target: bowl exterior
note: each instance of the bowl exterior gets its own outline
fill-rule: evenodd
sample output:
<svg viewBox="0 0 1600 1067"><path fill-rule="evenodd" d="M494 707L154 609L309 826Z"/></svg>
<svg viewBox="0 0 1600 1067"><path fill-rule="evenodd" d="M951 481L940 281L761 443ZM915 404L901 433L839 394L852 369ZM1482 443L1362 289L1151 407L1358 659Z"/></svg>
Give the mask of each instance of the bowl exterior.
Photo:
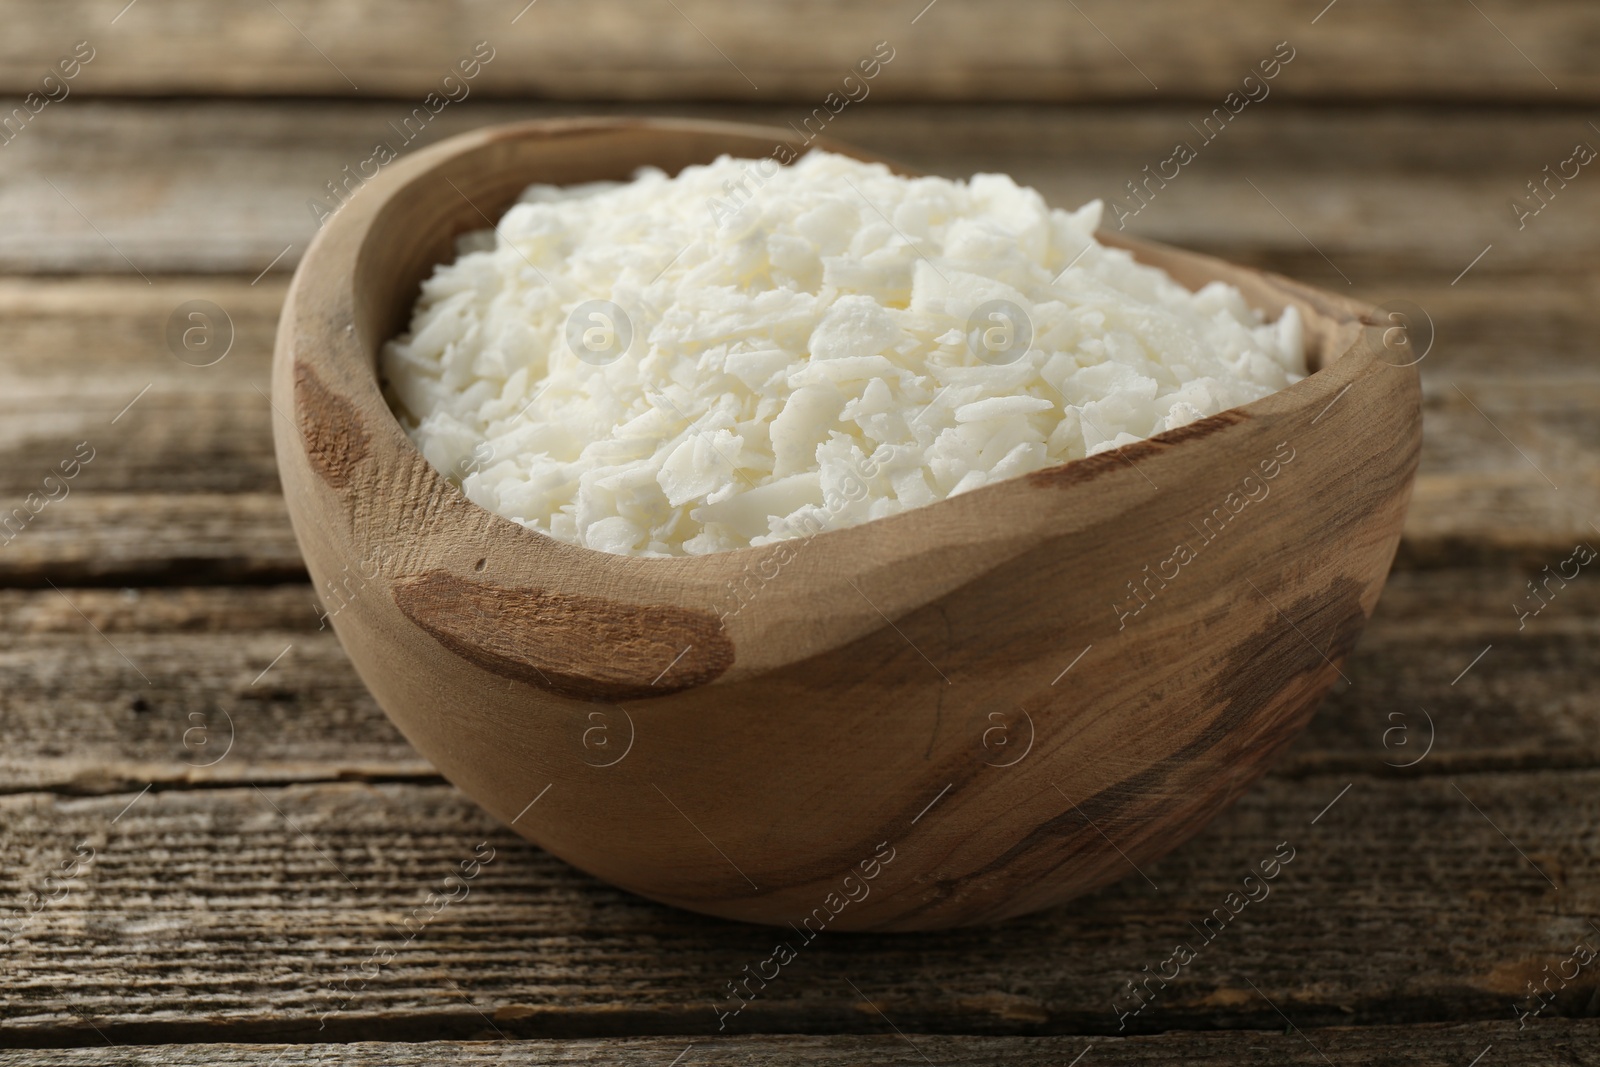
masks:
<svg viewBox="0 0 1600 1067"><path fill-rule="evenodd" d="M893 517L782 545L682 560L611 557L549 540L475 507L424 462L383 404L374 369L375 349L400 326L420 275L527 182L625 176L642 162L679 166L726 151L752 156L792 142L794 134L704 123L588 121L478 131L395 163L327 224L300 267L282 316L273 375L279 465L296 534L334 629L369 688L404 733L452 781L527 838L597 876L654 899L715 915L792 927L792 943L825 930L910 930L989 922L1056 904L1139 871L1194 834L1234 800L1296 736L1339 674L1378 598L1397 545L1420 449L1420 392L1415 368L1389 365L1361 306L1279 279L1160 246L1129 245L1191 286L1222 277L1268 311L1299 307L1323 367L1293 388L1152 439Z"/></svg>

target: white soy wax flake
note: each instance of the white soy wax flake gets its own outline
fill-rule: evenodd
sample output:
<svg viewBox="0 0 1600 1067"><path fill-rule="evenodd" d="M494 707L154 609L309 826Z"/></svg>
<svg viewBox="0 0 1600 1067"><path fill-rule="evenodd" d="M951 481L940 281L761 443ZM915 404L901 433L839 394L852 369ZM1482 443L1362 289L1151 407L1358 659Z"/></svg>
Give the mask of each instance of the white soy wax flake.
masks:
<svg viewBox="0 0 1600 1067"><path fill-rule="evenodd" d="M462 237L456 258L425 281L407 333L384 346L381 363L392 408L425 457L480 505L531 528L598 551L635 555L701 554L759 545L890 515L1161 433L1282 389L1307 375L1301 323L1292 307L1270 324L1232 287L1215 282L1192 294L1168 276L1094 240L1101 204L1063 212L1004 175L905 179L875 165L816 150L789 166L726 157L672 176L644 167L632 181L530 187L494 228ZM464 471L464 456L493 457Z"/></svg>

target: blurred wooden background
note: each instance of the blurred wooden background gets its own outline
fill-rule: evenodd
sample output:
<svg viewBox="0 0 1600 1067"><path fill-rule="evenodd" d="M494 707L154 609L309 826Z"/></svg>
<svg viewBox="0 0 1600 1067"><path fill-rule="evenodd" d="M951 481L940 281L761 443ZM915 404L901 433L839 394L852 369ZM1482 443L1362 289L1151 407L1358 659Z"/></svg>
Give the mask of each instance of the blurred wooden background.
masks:
<svg viewBox="0 0 1600 1067"><path fill-rule="evenodd" d="M1312 45L1283 94L1301 101L1433 101L1550 103L1557 86L1570 106L1600 97L1600 10L1576 0L1390 0L1188 0L1152 4L1044 3L1034 0L903 2L826 0L789 4L741 4L726 0L633 3L609 0L458 0L454 2L267 0L61 0L45 5L6 0L0 88L25 92L63 44L85 37L106 49L93 91L118 95L341 96L353 91L403 99L422 95L474 41L489 40L501 57L484 74L487 95L568 100L814 102L878 39L903 47L881 97L898 101L1085 103L1221 97L1280 39Z"/></svg>
<svg viewBox="0 0 1600 1067"><path fill-rule="evenodd" d="M0 146L0 514L18 508L83 440L96 456L0 553L0 1063L555 1062L592 1063L1105 1063L1600 1063L1600 964L1585 965L1536 1006L1526 987L1567 968L1577 942L1600 946L1600 687L1595 677L1600 595L1587 571L1523 625L1528 581L1600 536L1600 176L1567 164L1578 144L1600 145L1600 7L1578 0L916 1L741 4L726 0L312 3L307 0L0 0L0 106L13 117ZM1431 317L1424 462L1396 576L1339 691L1284 766L1193 843L1138 876L1072 906L987 931L821 941L722 1033L712 1007L773 935L655 907L595 883L515 839L441 782L384 719L317 618L278 490L265 389L275 319L289 274L316 228L307 202L400 122L480 40L495 56L415 143L497 121L583 113L683 114L799 124L881 40L895 56L828 132L943 175L1007 171L1063 206L1122 195L1286 40L1295 59L1133 219L1128 229L1381 301L1410 299ZM1284 839L1300 851L1284 880L1122 1032L1111 1004ZM175 359L165 335L174 308L198 298L224 308L234 332L227 358L203 368ZM407 945L395 927L481 839L500 851L472 892ZM94 53L65 87L44 80L80 40ZM369 977L359 968L380 949L395 956ZM80 842L95 858L62 877Z"/></svg>

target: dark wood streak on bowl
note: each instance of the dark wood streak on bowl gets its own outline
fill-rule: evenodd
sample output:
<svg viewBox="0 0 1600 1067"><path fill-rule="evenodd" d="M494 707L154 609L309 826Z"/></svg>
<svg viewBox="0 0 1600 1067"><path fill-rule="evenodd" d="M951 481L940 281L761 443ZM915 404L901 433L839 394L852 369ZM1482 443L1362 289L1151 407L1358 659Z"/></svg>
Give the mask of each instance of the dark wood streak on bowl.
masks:
<svg viewBox="0 0 1600 1067"><path fill-rule="evenodd" d="M368 437L353 405L345 398L327 387L310 366L297 361L294 368L295 407L308 461L320 477L331 487L342 490L349 486L356 468L369 454Z"/></svg>
<svg viewBox="0 0 1600 1067"><path fill-rule="evenodd" d="M590 596L492 584L438 571L394 583L395 601L405 615L455 654L495 674L573 699L613 701L660 696L712 682L733 664L735 649L713 614L666 606L642 606Z"/></svg>

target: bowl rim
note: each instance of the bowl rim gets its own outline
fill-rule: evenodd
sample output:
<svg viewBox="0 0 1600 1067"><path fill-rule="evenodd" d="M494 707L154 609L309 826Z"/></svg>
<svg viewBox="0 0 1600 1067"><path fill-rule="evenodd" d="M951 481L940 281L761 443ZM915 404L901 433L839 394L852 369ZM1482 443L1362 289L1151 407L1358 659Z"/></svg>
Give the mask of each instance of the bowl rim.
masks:
<svg viewBox="0 0 1600 1067"><path fill-rule="evenodd" d="M381 348L394 336L365 338L359 325L353 329L362 401L382 408L381 427L367 424L368 437L376 430L387 448L416 458L428 479L427 495L452 494L491 524L495 537L527 537L529 545L591 565L636 567L661 577L701 561L747 564L783 545L833 543L958 500L977 502L1033 479L1054 479L1089 473L1113 461L1131 463L1249 416L1306 408L1334 391L1331 378L1355 379L1379 363L1358 332L1338 351L1326 351L1328 338L1313 338L1310 320L1302 323L1302 337L1315 368L1299 381L1257 399L1115 448L1017 475L904 511L776 541L701 554L653 555L611 553L559 538L481 506L427 460L400 422L380 384ZM343 322L358 322L359 286L369 262L372 240L399 196L432 179L444 166L503 141L572 138L636 130L751 138L805 150L820 148L887 166L896 173L917 177L921 172L851 144L823 136L801 143L792 132L759 124L654 116L583 116L485 125L456 135L395 161L322 224L294 272L278 329L278 350L288 349L292 362L302 360L306 347L296 341L302 324L295 297L312 271L323 269L331 249L347 261L334 301ZM1193 266L1226 272L1247 271L1288 297L1283 303L1312 306L1323 319L1342 325L1375 326L1370 305L1286 277L1162 243L1099 229L1093 235L1100 244L1125 251L1146 266L1152 256L1177 253ZM347 340L333 337L315 362L324 365ZM295 405L293 423L303 437L302 414ZM466 227L448 236L452 247L456 238L474 227ZM407 306L406 323L417 299L415 292ZM1266 313L1246 296L1253 310ZM432 264L428 276L446 260Z"/></svg>

